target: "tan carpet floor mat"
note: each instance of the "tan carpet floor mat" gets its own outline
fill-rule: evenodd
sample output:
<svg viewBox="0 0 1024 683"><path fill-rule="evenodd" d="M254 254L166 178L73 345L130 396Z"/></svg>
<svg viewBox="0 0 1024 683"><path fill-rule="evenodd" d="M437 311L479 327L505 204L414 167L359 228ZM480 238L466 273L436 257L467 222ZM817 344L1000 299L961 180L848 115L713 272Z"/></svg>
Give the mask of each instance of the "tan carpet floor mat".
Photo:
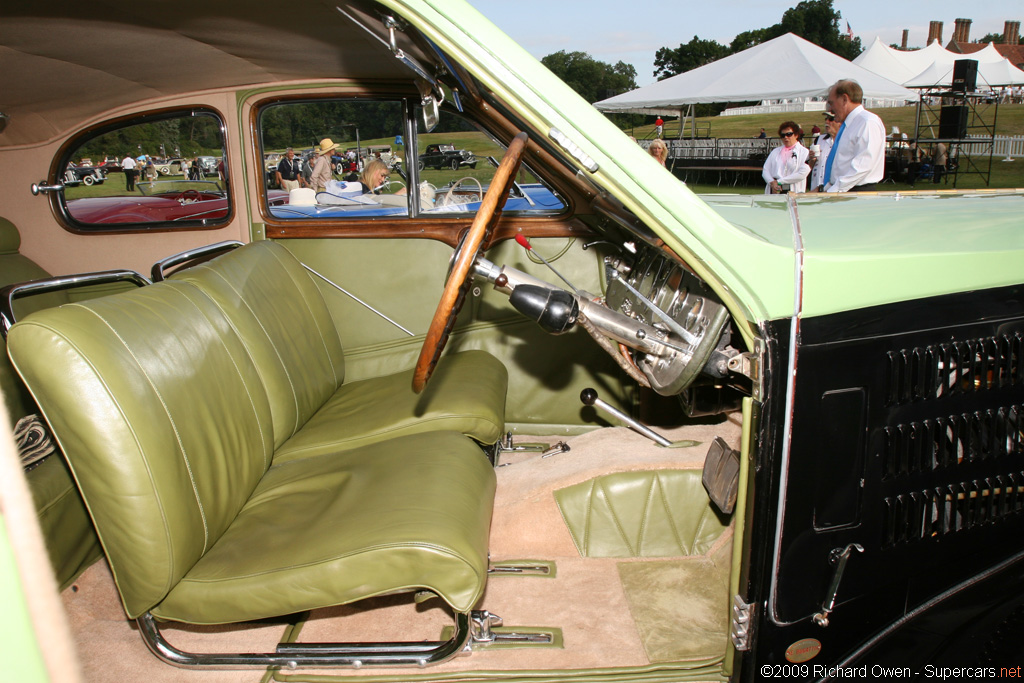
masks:
<svg viewBox="0 0 1024 683"><path fill-rule="evenodd" d="M492 576L479 607L501 616L506 626L545 626L562 628L564 648L484 649L421 672L430 675L476 669L497 670L567 669L648 666L651 643L645 643L634 617L639 608L630 605L617 558L580 558L551 492L607 472L665 468L699 468L714 436L721 436L735 448L740 442L739 416L722 423L663 431L672 440L690 439L701 443L690 448L664 449L624 428L608 428L565 439L572 447L569 452L543 459L532 453L505 455L498 473L498 489L492 524L491 555L493 560L530 558L556 562L557 577ZM189 671L163 664L147 650L133 623L126 620L107 565L101 560L61 595L70 619L86 681L116 681L232 683L261 681L263 671ZM435 599L418 605L408 595L397 595L313 612L301 633L299 641L435 640L451 619ZM283 623L222 627L169 626L164 629L168 640L181 649L208 652L242 652L271 651L284 631ZM310 670L314 673L352 675L403 674L414 680L416 670L365 670L357 671ZM521 441L558 440L550 437L521 437ZM725 551L723 566L728 560L728 542L714 546ZM663 602L672 603L670 589Z"/></svg>

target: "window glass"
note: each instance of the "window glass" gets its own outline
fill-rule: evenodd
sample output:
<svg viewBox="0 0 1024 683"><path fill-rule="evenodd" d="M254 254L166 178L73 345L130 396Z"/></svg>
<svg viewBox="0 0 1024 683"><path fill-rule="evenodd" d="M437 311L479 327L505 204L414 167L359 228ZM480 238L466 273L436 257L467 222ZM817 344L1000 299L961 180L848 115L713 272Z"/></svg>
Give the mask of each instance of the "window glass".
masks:
<svg viewBox="0 0 1024 683"><path fill-rule="evenodd" d="M417 164L423 204L429 203L426 213L474 212L479 209L483 194L487 189L505 152L505 147L457 113L443 110L437 127L432 132L419 134L417 143ZM564 203L523 164L503 210L507 212L557 212L564 209ZM417 112L418 120L422 119L421 113Z"/></svg>
<svg viewBox="0 0 1024 683"><path fill-rule="evenodd" d="M58 179L63 185L63 203L66 214L79 228L101 230L106 227L121 229L134 225L149 229L155 224L185 228L215 225L228 217L231 209L227 183L222 126L220 119L213 112L191 111L148 116L94 131L69 150L64 160L62 177Z"/></svg>
<svg viewBox="0 0 1024 683"><path fill-rule="evenodd" d="M432 133L420 134L414 146L405 139L404 102L396 100L318 100L274 103L260 110L259 126L269 213L278 219L320 219L409 216L409 184L414 182L419 200L416 214L424 217L477 211L506 148L458 113L442 111L439 124ZM524 165L505 205L505 212L559 212L566 205ZM417 109L412 113L419 120L423 114Z"/></svg>
<svg viewBox="0 0 1024 683"><path fill-rule="evenodd" d="M408 215L407 178L405 160L403 105L400 101L331 100L325 101L279 103L264 108L260 115L260 129L268 203L273 216L286 219L359 217L389 215Z"/></svg>

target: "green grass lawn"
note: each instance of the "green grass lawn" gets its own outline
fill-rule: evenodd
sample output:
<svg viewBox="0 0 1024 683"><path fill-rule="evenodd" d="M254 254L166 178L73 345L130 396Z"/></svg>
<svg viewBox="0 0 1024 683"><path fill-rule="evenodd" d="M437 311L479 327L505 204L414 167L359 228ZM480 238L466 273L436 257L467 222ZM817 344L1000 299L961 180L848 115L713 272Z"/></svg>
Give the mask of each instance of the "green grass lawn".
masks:
<svg viewBox="0 0 1024 683"><path fill-rule="evenodd" d="M814 124L823 121L821 112L798 112L783 114L763 114L736 116L697 117L698 131L710 125L710 136L716 138L754 138L763 126L771 136L783 121L794 120L809 133ZM1013 188L1024 188L1024 158L1008 162L995 155L992 159L988 185L981 174L960 173L956 180L956 189ZM996 135L1016 136L1024 135L1024 105L1001 104L998 108L979 109L983 121L990 124L994 121ZM697 193L734 193L751 194L763 192L764 186L758 173L749 173L734 187L731 178L724 179L720 185L709 182L705 173L701 183L687 183ZM913 137L917 115L917 107L873 109L882 119L888 131L896 126L902 131ZM906 183L887 183L880 189L897 191L953 189L953 179L949 178L937 185L919 182L912 186ZM642 140L653 135L653 124L636 127L625 131ZM678 120L668 120L665 127L665 138L678 136ZM975 157L974 162L984 171L988 171L988 160ZM928 132L921 132L922 145L927 147Z"/></svg>

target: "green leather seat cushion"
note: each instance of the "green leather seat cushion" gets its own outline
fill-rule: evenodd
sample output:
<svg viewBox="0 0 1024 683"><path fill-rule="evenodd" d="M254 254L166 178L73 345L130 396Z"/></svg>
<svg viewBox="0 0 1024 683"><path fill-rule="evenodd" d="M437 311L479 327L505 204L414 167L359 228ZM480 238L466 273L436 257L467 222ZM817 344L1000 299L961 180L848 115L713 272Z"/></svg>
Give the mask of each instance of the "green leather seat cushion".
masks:
<svg viewBox="0 0 1024 683"><path fill-rule="evenodd" d="M508 372L497 359L484 351L466 351L445 357L440 361L426 389L419 396L411 391L412 371L344 384L304 426L275 452L275 463L363 445L402 435L441 430L461 432L485 444L495 443L502 434Z"/></svg>
<svg viewBox="0 0 1024 683"><path fill-rule="evenodd" d="M222 623L286 614L402 590L425 589L437 593L458 611L468 611L481 596L486 581L488 536L495 484L494 471L475 443L455 432L435 432L408 436L347 451L272 465L230 527L152 612L160 618L196 623Z"/></svg>

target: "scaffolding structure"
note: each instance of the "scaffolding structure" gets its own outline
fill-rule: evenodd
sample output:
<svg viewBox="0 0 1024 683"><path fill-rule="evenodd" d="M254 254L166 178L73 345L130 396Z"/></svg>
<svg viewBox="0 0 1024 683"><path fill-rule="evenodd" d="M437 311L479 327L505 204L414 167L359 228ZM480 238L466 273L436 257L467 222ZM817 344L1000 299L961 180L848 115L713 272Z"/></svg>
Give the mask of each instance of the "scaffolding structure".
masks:
<svg viewBox="0 0 1024 683"><path fill-rule="evenodd" d="M946 89L939 90L923 90L918 101L914 136L919 150L930 144L933 149L940 143L945 145L948 157L944 172L944 181L948 182L951 177L954 189L960 175L979 175L987 187L990 183L999 99L998 95L987 92L966 92Z"/></svg>

